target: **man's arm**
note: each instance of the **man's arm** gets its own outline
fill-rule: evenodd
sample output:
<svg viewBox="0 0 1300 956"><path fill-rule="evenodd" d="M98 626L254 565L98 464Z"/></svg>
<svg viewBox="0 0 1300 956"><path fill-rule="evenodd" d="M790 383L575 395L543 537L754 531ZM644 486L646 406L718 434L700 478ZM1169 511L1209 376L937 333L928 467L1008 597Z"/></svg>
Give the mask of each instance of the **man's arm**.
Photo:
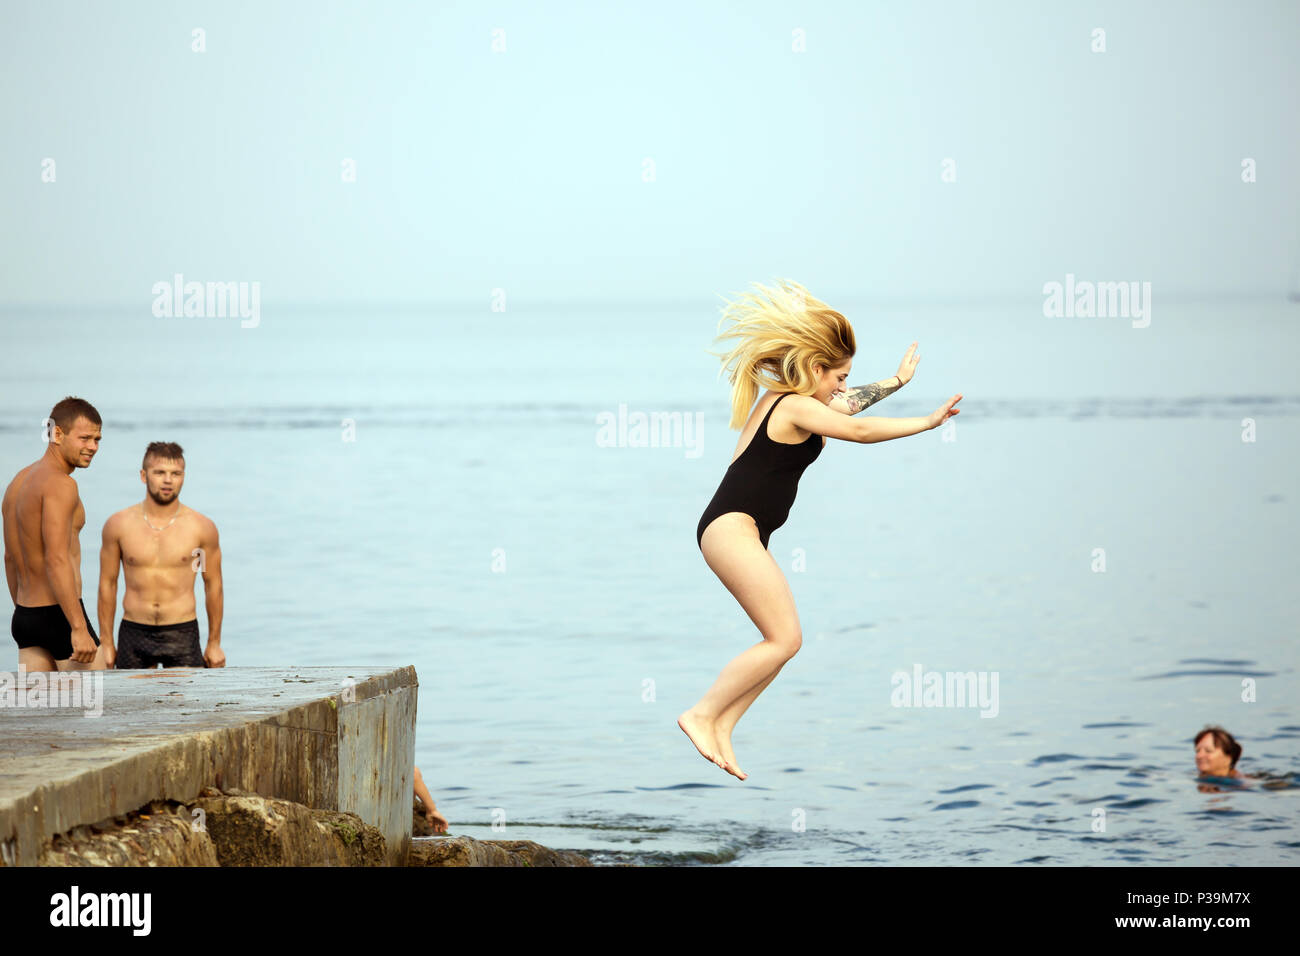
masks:
<svg viewBox="0 0 1300 956"><path fill-rule="evenodd" d="M115 514L105 522L102 533L97 611L101 642L100 656L106 669L112 669L115 665L114 627L115 623L117 585L121 556L120 542L118 533L119 523Z"/></svg>
<svg viewBox="0 0 1300 956"><path fill-rule="evenodd" d="M447 833L448 820L438 811L430 794L423 780L422 775L417 765L414 769L414 779L413 788L414 794L420 801L423 806L426 821L431 824L435 833Z"/></svg>
<svg viewBox="0 0 1300 956"><path fill-rule="evenodd" d="M42 545L46 574L56 599L69 623L73 653L70 660L80 663L90 663L94 660L96 648L90 636L81 608L71 556L71 518L76 506L77 492L75 481L69 476L57 475L50 482L43 497L41 513Z"/></svg>
<svg viewBox="0 0 1300 956"><path fill-rule="evenodd" d="M18 605L17 596L17 565L15 560L6 548L4 559L4 563L7 583L11 596L12 603L16 606Z"/></svg>
<svg viewBox="0 0 1300 956"><path fill-rule="evenodd" d="M223 584L221 572L221 556L218 533L215 523L205 517L200 542L201 553L200 562L205 592L205 603L208 620L208 639L204 656L207 666L212 668L225 666L225 655L221 647L221 632L223 613Z"/></svg>
<svg viewBox="0 0 1300 956"><path fill-rule="evenodd" d="M418 798L425 807L431 809L436 809L433 799L426 786L423 780L422 775L417 765L414 769L413 792L415 797Z"/></svg>
<svg viewBox="0 0 1300 956"><path fill-rule="evenodd" d="M15 488L17 484L16 479L6 489L3 499L0 503L0 513L3 517L4 529L4 563L7 582L13 604L18 606L18 566L17 557L10 550L9 546L10 536L9 530L10 516L16 507L12 500L16 495ZM17 540L16 516L14 521L13 536Z"/></svg>
<svg viewBox="0 0 1300 956"><path fill-rule="evenodd" d="M845 414L854 415L898 390L903 385L899 376L892 376L887 379L869 384L848 389L843 399L837 398L828 403L828 407Z"/></svg>

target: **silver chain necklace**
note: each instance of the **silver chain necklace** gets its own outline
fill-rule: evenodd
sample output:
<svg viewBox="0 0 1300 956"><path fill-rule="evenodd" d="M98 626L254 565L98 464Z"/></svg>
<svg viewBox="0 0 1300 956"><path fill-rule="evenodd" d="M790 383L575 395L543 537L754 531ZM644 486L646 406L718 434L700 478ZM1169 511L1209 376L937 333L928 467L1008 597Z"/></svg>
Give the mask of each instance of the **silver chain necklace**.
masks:
<svg viewBox="0 0 1300 956"><path fill-rule="evenodd" d="M145 513L143 503L141 503L141 510L142 516L151 529L159 532L164 531L171 526L179 515L179 510L167 524L160 528L153 526Z"/></svg>

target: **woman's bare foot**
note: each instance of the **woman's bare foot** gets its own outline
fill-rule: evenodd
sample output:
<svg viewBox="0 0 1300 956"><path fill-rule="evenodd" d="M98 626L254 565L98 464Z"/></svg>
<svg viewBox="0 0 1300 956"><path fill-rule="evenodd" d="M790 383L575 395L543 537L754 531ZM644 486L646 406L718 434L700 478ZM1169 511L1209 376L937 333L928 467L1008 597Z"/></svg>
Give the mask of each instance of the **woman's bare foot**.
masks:
<svg viewBox="0 0 1300 956"><path fill-rule="evenodd" d="M691 709L679 716L677 723L705 759L725 769L718 750L713 724L697 717Z"/></svg>
<svg viewBox="0 0 1300 956"><path fill-rule="evenodd" d="M717 728L715 738L718 743L718 751L725 765L724 768L742 781L749 775L739 768L737 759L731 746L731 728Z"/></svg>

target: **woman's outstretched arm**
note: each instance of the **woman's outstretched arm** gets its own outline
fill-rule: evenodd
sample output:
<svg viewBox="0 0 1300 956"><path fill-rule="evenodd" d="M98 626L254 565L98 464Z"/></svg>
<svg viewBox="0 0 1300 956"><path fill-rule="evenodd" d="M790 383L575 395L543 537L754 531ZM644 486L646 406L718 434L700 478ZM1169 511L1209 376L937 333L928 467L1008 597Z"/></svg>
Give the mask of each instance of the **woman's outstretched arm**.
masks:
<svg viewBox="0 0 1300 956"><path fill-rule="evenodd" d="M828 406L809 396L792 395L783 403L791 422L802 429L831 438L862 443L875 443L909 436L938 427L961 411L955 407L962 397L959 393L930 415L905 418L886 418L870 417L854 419L834 411Z"/></svg>
<svg viewBox="0 0 1300 956"><path fill-rule="evenodd" d="M888 379L847 389L843 398L834 398L828 403L828 407L844 414L853 415L895 392L902 384L901 377L891 375Z"/></svg>
<svg viewBox="0 0 1300 956"><path fill-rule="evenodd" d="M833 398L826 406L844 414L854 415L896 391L914 375L919 358L916 341L914 341L901 360L897 374L886 379L869 384L848 389L843 399Z"/></svg>

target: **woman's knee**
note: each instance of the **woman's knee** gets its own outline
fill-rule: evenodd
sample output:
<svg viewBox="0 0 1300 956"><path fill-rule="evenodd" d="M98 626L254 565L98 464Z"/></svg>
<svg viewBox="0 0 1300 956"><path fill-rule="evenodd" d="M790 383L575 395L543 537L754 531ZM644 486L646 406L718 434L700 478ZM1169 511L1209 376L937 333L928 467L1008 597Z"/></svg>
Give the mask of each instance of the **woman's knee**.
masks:
<svg viewBox="0 0 1300 956"><path fill-rule="evenodd" d="M784 655L785 660L792 658L800 649L802 642L800 629L796 628L772 636L767 639Z"/></svg>

